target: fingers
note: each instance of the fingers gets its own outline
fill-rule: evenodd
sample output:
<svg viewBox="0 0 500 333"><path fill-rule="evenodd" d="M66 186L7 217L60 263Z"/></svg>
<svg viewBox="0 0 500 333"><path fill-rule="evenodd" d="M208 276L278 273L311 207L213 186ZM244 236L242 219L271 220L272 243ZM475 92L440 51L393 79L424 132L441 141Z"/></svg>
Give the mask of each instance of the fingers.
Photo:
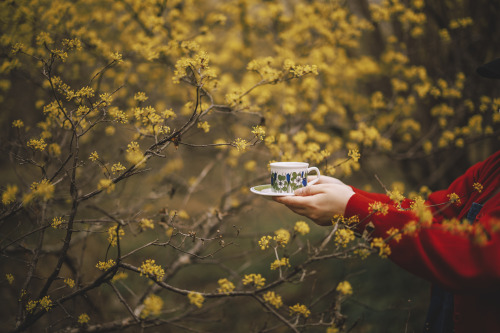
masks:
<svg viewBox="0 0 500 333"><path fill-rule="evenodd" d="M308 196L317 194L323 192L324 186L321 185L323 184L314 184L316 185L312 185L304 187L298 189L293 193L297 196Z"/></svg>

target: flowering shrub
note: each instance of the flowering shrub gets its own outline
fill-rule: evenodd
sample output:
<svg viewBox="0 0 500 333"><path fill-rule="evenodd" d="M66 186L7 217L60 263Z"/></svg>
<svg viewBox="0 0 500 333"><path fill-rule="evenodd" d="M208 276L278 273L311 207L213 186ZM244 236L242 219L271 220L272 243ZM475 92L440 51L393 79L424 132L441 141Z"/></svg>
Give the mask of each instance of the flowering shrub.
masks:
<svg viewBox="0 0 500 333"><path fill-rule="evenodd" d="M347 279L328 280L330 285L317 285L324 273L317 264L333 265L334 259L365 259L372 253L386 258L391 252L389 241L411 236L428 225L433 215L422 203L428 188L410 193L415 186L437 187L448 184L459 159L476 151L473 143L486 139L485 150L494 145L499 133L500 99L488 94L494 90L475 79L472 70L490 54L500 54L498 43L489 43L489 27L499 23L496 14L487 10L487 0L447 4L419 1L276 1L252 0L192 1L131 0L45 1L0 1L0 87L2 163L0 221L0 250L3 281L4 328L9 331L113 331L161 326L206 331L222 331L219 308L247 315L248 307L238 307L240 298L258 307L244 331L283 326L293 333L319 327L326 332L346 332L349 318L340 305L358 292ZM362 169L366 174L390 166L389 180L400 174L409 190L396 186L385 190L400 209L411 209L417 218L401 230L391 229L386 239L354 234L359 218L332 217L332 226L319 230L305 221L265 223L267 230L252 228L250 208L259 209L263 199L250 194L247 188L267 181L269 161L305 161L320 168L322 174L345 178ZM480 244L488 237L477 227L458 221L443 221L450 231L472 237ZM370 207L372 214L383 216L389 207L383 202ZM450 204L459 205L465 199L450 194ZM471 4L480 9L465 17ZM480 192L484 184L475 183L474 188ZM444 167L432 172L439 161ZM410 197L414 206L404 206ZM303 291L295 295L292 286Z"/></svg>

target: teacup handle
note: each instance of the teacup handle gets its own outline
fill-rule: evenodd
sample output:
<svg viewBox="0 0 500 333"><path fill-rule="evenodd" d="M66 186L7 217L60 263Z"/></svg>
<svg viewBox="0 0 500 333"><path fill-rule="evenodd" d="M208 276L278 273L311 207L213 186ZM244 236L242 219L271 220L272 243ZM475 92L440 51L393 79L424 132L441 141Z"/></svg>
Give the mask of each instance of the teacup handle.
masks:
<svg viewBox="0 0 500 333"><path fill-rule="evenodd" d="M317 176L317 178L310 182L308 182L308 186L314 184L318 181L319 181L320 176L320 172L318 168L316 167L311 167L307 169L309 175L310 170L311 171L315 171Z"/></svg>

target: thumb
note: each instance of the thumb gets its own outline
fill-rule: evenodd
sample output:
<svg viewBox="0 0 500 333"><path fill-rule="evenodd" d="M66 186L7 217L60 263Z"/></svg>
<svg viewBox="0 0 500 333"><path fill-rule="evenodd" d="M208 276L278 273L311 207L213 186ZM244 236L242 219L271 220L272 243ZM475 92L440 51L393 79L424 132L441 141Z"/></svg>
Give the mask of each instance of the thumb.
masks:
<svg viewBox="0 0 500 333"><path fill-rule="evenodd" d="M321 192L321 185L310 185L298 189L294 191L294 194L297 196L308 196L317 194Z"/></svg>

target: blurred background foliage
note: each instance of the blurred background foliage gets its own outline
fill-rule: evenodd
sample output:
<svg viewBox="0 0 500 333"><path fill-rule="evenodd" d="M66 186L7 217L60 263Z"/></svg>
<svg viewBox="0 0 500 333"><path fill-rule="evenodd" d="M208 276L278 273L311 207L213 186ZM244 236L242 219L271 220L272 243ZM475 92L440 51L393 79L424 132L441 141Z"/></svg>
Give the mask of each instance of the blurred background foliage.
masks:
<svg viewBox="0 0 500 333"><path fill-rule="evenodd" d="M491 0L431 1L418 0L352 1L180 0L115 1L7 0L0 2L0 84L1 192L15 191L11 200L4 195L1 214L2 330L9 331L29 316L25 309L28 299L47 294L55 301L69 294L62 281L66 277L77 281L74 291L96 280L101 273L95 264L116 255L117 247L109 247L108 229L119 222L125 232L120 245L123 255L155 240L177 246L146 246L126 258L136 266L150 257L167 270L168 284L186 290L213 292L220 277L237 281L244 274L259 272L271 282L278 274L268 269L274 254L259 250L257 240L279 228L291 229L300 218L271 202L248 192L250 186L267 183L269 161L307 161L323 172L366 190L384 191L375 174L387 188L396 188L408 195L443 188L473 163L483 159L498 148L500 113L499 83L476 76L475 67L500 55L500 4ZM428 297L428 285L384 260L373 256L363 260L352 255L313 264L302 283L287 283L276 288L289 305L306 303L314 315L330 307L332 291L340 280L350 280L354 293L342 302L341 313L347 317L342 330L356 332L420 332ZM155 290L139 274L131 274L116 286L135 310L151 292L162 296L165 325L171 332L194 331L287 331L269 311L264 311L259 303L245 297L213 298L198 310L180 293ZM128 317L128 312L108 283L53 309L25 329L56 331L70 326L79 329ZM315 226L308 220L312 233L297 238L287 251L297 254L296 264L308 251L294 252L320 242L332 229ZM48 178L56 186L47 198L30 199L36 190L29 186ZM43 290L60 257L64 259L58 277ZM71 220L72 236L66 253L62 248ZM49 228L54 217L63 216L62 228ZM353 148L362 153L359 161L346 157ZM308 332L325 332L323 325L305 327ZM81 313L89 314L89 323L76 323ZM155 228L143 227L141 219L151 219Z"/></svg>

